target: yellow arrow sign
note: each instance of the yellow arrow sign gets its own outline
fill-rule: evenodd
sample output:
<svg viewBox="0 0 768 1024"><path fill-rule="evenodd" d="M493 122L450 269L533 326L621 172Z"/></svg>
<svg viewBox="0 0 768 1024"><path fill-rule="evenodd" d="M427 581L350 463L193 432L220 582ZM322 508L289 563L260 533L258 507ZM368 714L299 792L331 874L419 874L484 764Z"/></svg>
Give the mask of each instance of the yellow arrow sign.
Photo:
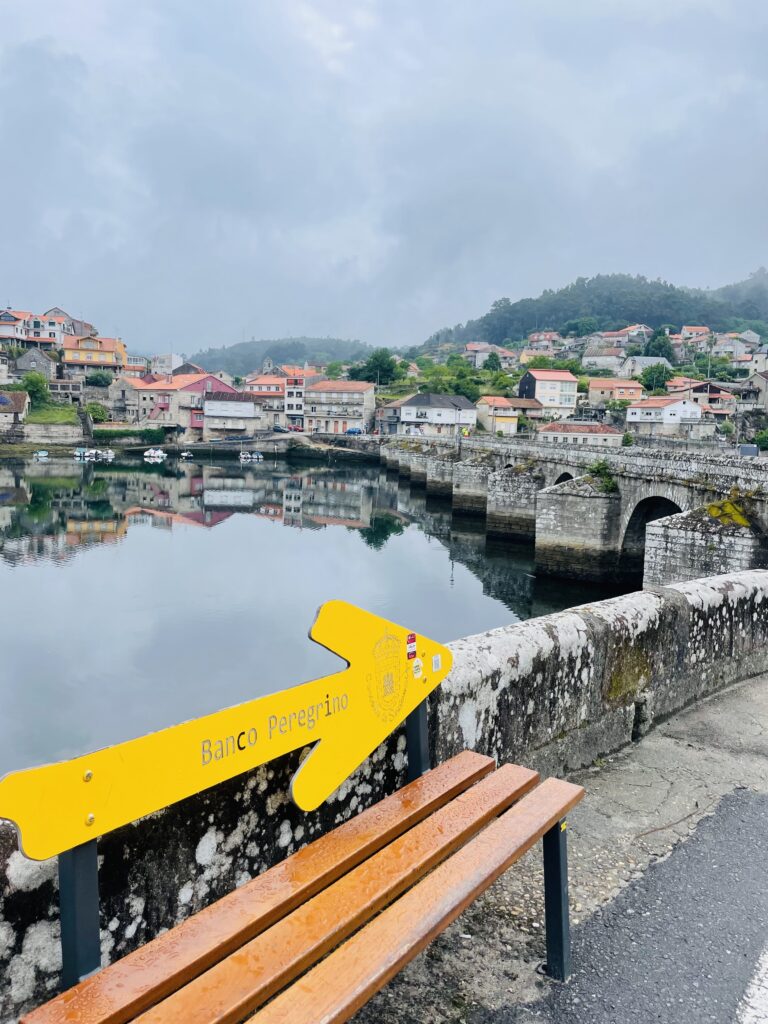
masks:
<svg viewBox="0 0 768 1024"><path fill-rule="evenodd" d="M294 776L291 788L292 799L305 811L317 808L447 675L453 661L449 649L342 601L331 601L320 607L309 637L346 660L350 666L341 672L68 761L13 773L0 780L0 816L16 823L24 855L33 859L46 859L301 747L315 745Z"/></svg>

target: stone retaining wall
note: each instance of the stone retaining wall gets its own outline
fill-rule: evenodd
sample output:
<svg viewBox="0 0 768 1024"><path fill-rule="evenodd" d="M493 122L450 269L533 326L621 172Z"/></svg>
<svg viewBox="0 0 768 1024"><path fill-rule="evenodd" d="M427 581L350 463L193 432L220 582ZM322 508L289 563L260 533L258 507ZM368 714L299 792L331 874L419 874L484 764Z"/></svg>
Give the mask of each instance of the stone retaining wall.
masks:
<svg viewBox="0 0 768 1024"><path fill-rule="evenodd" d="M499 629L452 643L455 665L448 680L430 699L430 735L433 757L442 760L467 747L557 773L583 766L643 735L654 721L715 690L765 670L768 635L768 571L749 571L640 592ZM406 763L404 736L398 732L372 756L320 811L308 815L298 811L288 800L288 782L301 757L300 751L114 833L99 841L103 962L116 959L291 853L308 840L358 812L403 782ZM14 831L7 825L0 832L0 1020L7 1022L56 991L60 963L55 861L32 863L18 853Z"/></svg>

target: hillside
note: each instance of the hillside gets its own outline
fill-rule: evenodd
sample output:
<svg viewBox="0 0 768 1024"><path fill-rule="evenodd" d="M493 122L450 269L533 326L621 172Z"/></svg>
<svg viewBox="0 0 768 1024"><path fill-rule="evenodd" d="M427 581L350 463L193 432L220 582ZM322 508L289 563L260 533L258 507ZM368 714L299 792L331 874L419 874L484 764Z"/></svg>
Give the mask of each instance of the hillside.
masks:
<svg viewBox="0 0 768 1024"><path fill-rule="evenodd" d="M473 339L500 345L519 341L536 329L553 329L565 333L587 334L593 331L618 329L630 323L641 322L655 328L665 325L705 324L716 330L743 329L749 321L768 320L768 272L762 267L745 281L709 291L677 287L666 282L622 274L599 275L592 278L581 278L559 290L546 290L537 298L526 298L512 303L507 297L497 300L486 314L463 325L438 331L413 354L435 352L441 346L460 346Z"/></svg>
<svg viewBox="0 0 768 1024"><path fill-rule="evenodd" d="M330 338L299 337L295 338L264 340L253 340L225 347L210 348L190 356L190 361L210 371L223 370L232 374L243 376L259 369L267 355L275 362L303 365L306 360L310 365L337 360L344 361L353 361L366 358L371 352L371 347L359 341Z"/></svg>

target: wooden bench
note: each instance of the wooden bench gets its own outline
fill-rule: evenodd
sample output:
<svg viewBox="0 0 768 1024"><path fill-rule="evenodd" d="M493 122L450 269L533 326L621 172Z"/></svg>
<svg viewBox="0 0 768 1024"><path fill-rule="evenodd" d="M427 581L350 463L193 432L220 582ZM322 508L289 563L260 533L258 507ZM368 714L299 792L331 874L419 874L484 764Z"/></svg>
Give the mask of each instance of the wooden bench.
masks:
<svg viewBox="0 0 768 1024"><path fill-rule="evenodd" d="M570 973L565 816L585 795L582 788L554 778L540 784L537 772L511 764L496 768L491 758L466 751L430 771L133 953L82 981L22 1018L25 1024L105 1024L175 1022L182 1024L229 1024L247 1019L263 1024L310 1024L345 1021L541 838L544 842L545 910L548 973L562 981Z"/></svg>

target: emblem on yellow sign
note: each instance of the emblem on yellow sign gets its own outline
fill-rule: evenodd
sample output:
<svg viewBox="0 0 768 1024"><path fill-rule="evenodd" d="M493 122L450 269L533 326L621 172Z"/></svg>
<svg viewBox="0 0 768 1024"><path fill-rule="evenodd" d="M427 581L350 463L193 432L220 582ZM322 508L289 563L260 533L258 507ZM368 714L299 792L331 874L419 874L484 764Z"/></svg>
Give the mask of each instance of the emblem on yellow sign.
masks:
<svg viewBox="0 0 768 1024"><path fill-rule="evenodd" d="M307 811L317 808L427 696L447 675L453 659L446 647L340 600L323 604L310 631L310 638L346 660L349 667L337 673L69 761L13 773L0 780L0 816L16 823L24 855L36 860L51 857L299 748L313 746L292 780L291 795L298 806Z"/></svg>

